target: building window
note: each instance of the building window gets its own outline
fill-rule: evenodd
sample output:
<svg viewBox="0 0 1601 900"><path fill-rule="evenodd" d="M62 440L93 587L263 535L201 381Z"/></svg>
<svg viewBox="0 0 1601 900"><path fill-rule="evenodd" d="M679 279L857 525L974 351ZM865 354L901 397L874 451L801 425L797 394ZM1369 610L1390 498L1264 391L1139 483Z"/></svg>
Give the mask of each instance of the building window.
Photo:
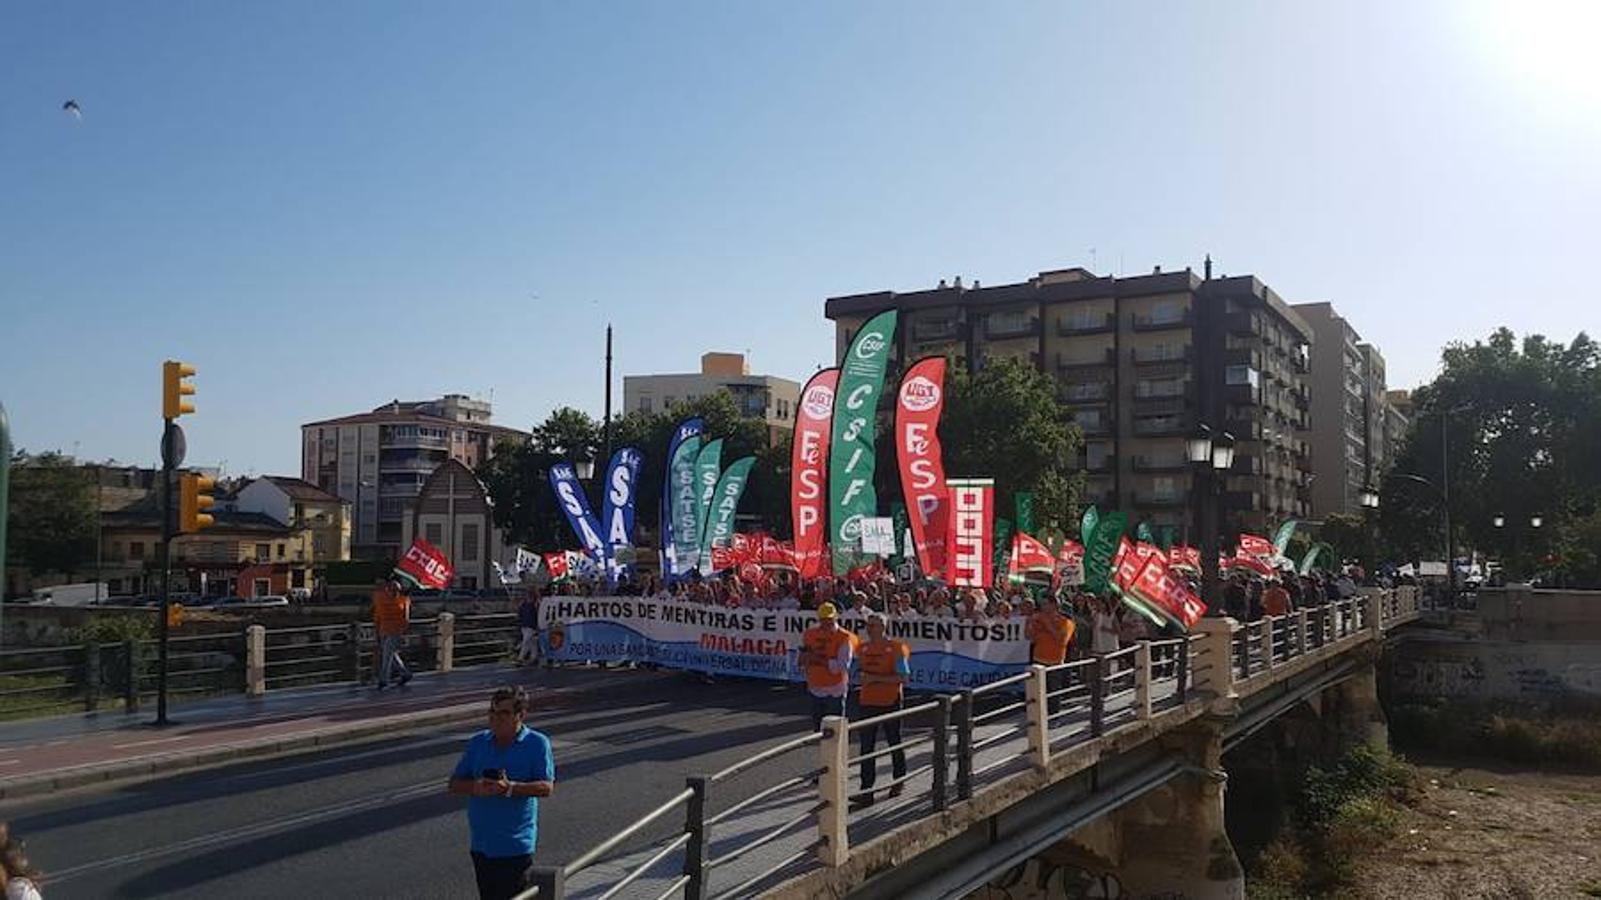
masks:
<svg viewBox="0 0 1601 900"><path fill-rule="evenodd" d="M283 542L276 545L277 557L279 559L283 559L286 555L286 546Z"/></svg>
<svg viewBox="0 0 1601 900"><path fill-rule="evenodd" d="M128 555L130 559L144 559L145 555L145 544L141 541L130 541L128 545Z"/></svg>
<svg viewBox="0 0 1601 900"><path fill-rule="evenodd" d="M270 585L270 579L258 578L253 580L253 597L263 597L269 595L271 590Z"/></svg>
<svg viewBox="0 0 1601 900"><path fill-rule="evenodd" d="M676 398L671 395L666 395L664 398L664 408L670 408L675 404Z"/></svg>
<svg viewBox="0 0 1601 900"><path fill-rule="evenodd" d="M326 553L328 548L326 536L320 533L313 536L313 548L314 554L320 556Z"/></svg>
<svg viewBox="0 0 1601 900"><path fill-rule="evenodd" d="M476 523L463 523L461 533L461 543L460 560L465 563L476 562L479 558L480 526Z"/></svg>
<svg viewBox="0 0 1601 900"><path fill-rule="evenodd" d="M1184 314L1183 306L1175 302L1156 303L1151 310L1148 321L1153 324L1174 324L1182 321Z"/></svg>
<svg viewBox="0 0 1601 900"><path fill-rule="evenodd" d="M1099 470L1106 467L1109 458L1108 445L1103 443L1091 443L1086 445L1086 467L1091 470Z"/></svg>
<svg viewBox="0 0 1601 900"><path fill-rule="evenodd" d="M1067 385L1065 392L1067 399L1079 401L1105 399L1108 395L1110 385L1106 382L1084 382Z"/></svg>
<svg viewBox="0 0 1601 900"><path fill-rule="evenodd" d="M436 547L439 547L443 542L442 525L439 523L429 523L425 525L425 540Z"/></svg>
<svg viewBox="0 0 1601 900"><path fill-rule="evenodd" d="M1178 495L1176 481L1173 477L1157 477L1152 479L1152 497L1159 500L1175 500Z"/></svg>
<svg viewBox="0 0 1601 900"><path fill-rule="evenodd" d="M258 561L265 561L271 559L271 548L270 544L264 543L259 543L255 545L255 559Z"/></svg>
<svg viewBox="0 0 1601 900"><path fill-rule="evenodd" d="M1099 429L1103 424L1103 418L1101 410L1078 410L1073 413L1074 421L1083 429L1088 430Z"/></svg>
<svg viewBox="0 0 1601 900"><path fill-rule="evenodd" d="M1136 382L1135 396L1139 398L1168 398L1180 396L1184 392L1186 381L1181 378L1141 380Z"/></svg>
<svg viewBox="0 0 1601 900"><path fill-rule="evenodd" d="M1225 368L1225 381L1228 386L1247 385L1256 388L1259 384L1259 374L1256 369L1243 365L1236 365Z"/></svg>
<svg viewBox="0 0 1601 900"><path fill-rule="evenodd" d="M653 397L645 396L639 399L638 410L648 414L653 413Z"/></svg>

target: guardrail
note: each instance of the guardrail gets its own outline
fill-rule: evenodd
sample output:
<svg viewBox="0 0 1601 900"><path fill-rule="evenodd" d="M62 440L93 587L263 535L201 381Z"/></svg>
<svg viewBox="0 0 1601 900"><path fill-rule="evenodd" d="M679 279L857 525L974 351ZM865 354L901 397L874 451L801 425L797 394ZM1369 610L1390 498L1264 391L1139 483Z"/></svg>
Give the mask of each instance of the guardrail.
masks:
<svg viewBox="0 0 1601 900"><path fill-rule="evenodd" d="M339 624L275 628L251 625L241 631L169 637L169 697L179 699L239 693L259 697L269 691L338 683L366 684L374 682L377 668L377 637L371 621ZM144 640L0 650L0 720L83 710L92 711L116 704L131 712L156 693L158 640ZM514 614L456 615L445 611L436 618L412 618L401 648L407 665L412 672L447 671L460 667L498 664L514 655L520 636Z"/></svg>
<svg viewBox="0 0 1601 900"><path fill-rule="evenodd" d="M1049 772L1054 758L1132 726L1187 708L1192 700L1232 696L1236 685L1252 690L1273 671L1303 657L1337 652L1419 615L1416 591L1365 594L1248 624L1210 618L1182 638L1141 642L1110 654L1027 670L956 694L934 696L907 707L861 719L824 718L821 732L793 738L709 777L687 779L684 791L564 867L535 867L533 886L518 898L565 898L569 880L608 861L633 860L618 875L583 893L611 900L656 870L649 896L723 899L750 891L813 856L822 866L839 867L852 859L852 837L864 831L905 826L908 813L937 815L1024 771ZM757 788L714 815L709 813L709 788L734 773L751 771L815 745L820 765L797 774L759 779ZM709 858L711 829L756 806L790 796L777 822L733 850ZM789 836L780 858L762 861L737 884L711 892L712 871ZM872 784L873 804L851 803L865 796L860 768L904 753L905 773ZM852 751L852 736L899 724L900 740ZM623 846L681 810L683 827L626 850ZM810 822L816 837L798 845L792 835ZM679 860L668 874L659 869L676 854ZM876 801L877 793L893 791L886 802Z"/></svg>

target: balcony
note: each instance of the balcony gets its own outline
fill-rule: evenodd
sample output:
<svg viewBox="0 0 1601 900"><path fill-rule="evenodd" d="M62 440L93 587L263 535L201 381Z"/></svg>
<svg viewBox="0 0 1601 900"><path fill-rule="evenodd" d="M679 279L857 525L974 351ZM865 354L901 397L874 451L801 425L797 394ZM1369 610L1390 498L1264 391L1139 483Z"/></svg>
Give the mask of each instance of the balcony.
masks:
<svg viewBox="0 0 1601 900"><path fill-rule="evenodd" d="M1111 384L1107 382L1078 382L1069 384L1063 386L1060 394L1062 401L1068 404L1083 404L1106 403L1110 401L1112 395Z"/></svg>
<svg viewBox="0 0 1601 900"><path fill-rule="evenodd" d="M1116 330L1116 319L1113 313L1108 312L1101 315L1091 315L1058 319L1056 331L1059 336L1073 336L1112 332Z"/></svg>
<svg viewBox="0 0 1601 900"><path fill-rule="evenodd" d="M1039 336L1041 332L1041 326L1039 318L1031 317L1025 320L1008 320L986 319L984 333L987 339L996 340Z"/></svg>
<svg viewBox="0 0 1601 900"><path fill-rule="evenodd" d="M1260 508L1261 495L1251 491L1226 491L1222 496L1222 504L1224 509L1234 511L1251 511Z"/></svg>
<svg viewBox="0 0 1601 900"><path fill-rule="evenodd" d="M1135 506L1147 508L1172 508L1186 506L1188 502L1188 493L1180 491L1168 493L1137 493L1135 497Z"/></svg>
<svg viewBox="0 0 1601 900"><path fill-rule="evenodd" d="M446 461L447 457L442 456L437 459L414 457L398 459L380 459L379 466L380 472L408 472L421 473L425 475L432 474L442 463Z"/></svg>
<svg viewBox="0 0 1601 900"><path fill-rule="evenodd" d="M1131 349L1131 359L1136 366L1181 363L1187 363L1191 357L1191 350L1189 346L1178 349L1167 347L1159 347L1143 349L1135 348Z"/></svg>
<svg viewBox="0 0 1601 900"><path fill-rule="evenodd" d="M1098 418L1089 422L1081 422L1075 418L1072 423L1078 426L1084 436L1104 436L1112 433L1111 422L1104 418Z"/></svg>
<svg viewBox="0 0 1601 900"><path fill-rule="evenodd" d="M919 342L935 342L956 340L959 335L959 323L953 319L947 320L913 320L909 334L912 341Z"/></svg>
<svg viewBox="0 0 1601 900"><path fill-rule="evenodd" d="M1166 457L1153 457L1142 455L1135 455L1132 462L1133 471L1140 473L1167 473L1188 471L1189 465L1182 456Z"/></svg>
<svg viewBox="0 0 1601 900"><path fill-rule="evenodd" d="M1238 348L1230 348L1225 351L1225 365L1232 366L1245 366L1255 369L1261 369L1262 355L1258 349L1249 347L1240 347Z"/></svg>
<svg viewBox="0 0 1601 900"><path fill-rule="evenodd" d="M1243 405L1258 405L1261 401L1261 395L1259 386L1248 384L1225 385L1225 401L1230 404Z"/></svg>
<svg viewBox="0 0 1601 900"><path fill-rule="evenodd" d="M1260 440L1262 436L1262 427L1261 423L1253 419L1232 418L1225 421L1224 426L1225 430L1238 440Z"/></svg>
<svg viewBox="0 0 1601 900"><path fill-rule="evenodd" d="M1059 351L1057 355L1057 367L1059 371L1066 371L1079 370L1091 368L1112 367L1116 365L1116 352L1114 348L1106 348L1099 353L1076 355L1069 358Z"/></svg>
<svg viewBox="0 0 1601 900"><path fill-rule="evenodd" d="M1114 461L1112 457L1108 456L1103 456L1100 460L1093 462L1086 460L1083 464L1083 468L1086 473L1095 474L1110 474L1114 469Z"/></svg>
<svg viewBox="0 0 1601 900"><path fill-rule="evenodd" d="M1162 416L1164 417L1136 418L1134 424L1134 434L1143 437L1179 436L1187 433L1186 417L1180 416Z"/></svg>
<svg viewBox="0 0 1601 900"><path fill-rule="evenodd" d="M1243 311L1229 314L1226 319L1226 328L1229 334L1261 336L1262 331L1262 324L1260 316L1253 312Z"/></svg>
<svg viewBox="0 0 1601 900"><path fill-rule="evenodd" d="M1176 315L1156 316L1147 316L1132 315L1132 329L1137 332L1187 328L1193 326L1193 314L1188 308Z"/></svg>

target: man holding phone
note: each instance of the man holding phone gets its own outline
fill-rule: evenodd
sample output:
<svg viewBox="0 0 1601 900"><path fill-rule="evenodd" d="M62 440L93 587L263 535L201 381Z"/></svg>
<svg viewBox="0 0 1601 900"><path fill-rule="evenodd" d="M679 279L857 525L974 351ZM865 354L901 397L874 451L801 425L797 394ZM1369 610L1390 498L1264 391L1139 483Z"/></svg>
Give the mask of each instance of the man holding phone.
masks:
<svg viewBox="0 0 1601 900"><path fill-rule="evenodd" d="M538 798L552 795L554 780L554 762L548 737L523 725L530 701L522 687L504 686L496 689L491 698L488 729L472 736L447 785L450 793L468 796L468 819L471 837L471 854L481 900L508 900L525 889L537 838Z"/></svg>

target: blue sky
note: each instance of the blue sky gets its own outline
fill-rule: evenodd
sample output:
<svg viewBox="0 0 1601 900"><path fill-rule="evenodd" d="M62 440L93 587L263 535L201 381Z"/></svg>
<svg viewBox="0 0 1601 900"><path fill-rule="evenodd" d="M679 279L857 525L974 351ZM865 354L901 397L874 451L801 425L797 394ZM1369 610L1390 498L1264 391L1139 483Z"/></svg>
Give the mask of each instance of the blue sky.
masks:
<svg viewBox="0 0 1601 900"><path fill-rule="evenodd" d="M1562 338L1601 330L1592 262L1601 189L1601 56L1593 52L1601 3L1448 3L477 3L11 3L0 9L0 388L19 445L145 463L156 457L159 361L172 356L198 364L199 415L186 419L191 462L241 472L297 472L299 423L452 390L493 397L498 421L525 428L562 402L600 412L603 323L615 322L619 403L622 374L693 370L702 350L750 350L754 369L802 379L833 352L821 301L833 293L925 287L957 273L994 284L1077 263L1115 274L1197 265L1209 251L1223 273L1255 272L1291 301L1331 300L1386 356L1397 387L1428 380L1445 339L1481 337L1500 324ZM81 103L81 122L61 112L67 97Z"/></svg>

